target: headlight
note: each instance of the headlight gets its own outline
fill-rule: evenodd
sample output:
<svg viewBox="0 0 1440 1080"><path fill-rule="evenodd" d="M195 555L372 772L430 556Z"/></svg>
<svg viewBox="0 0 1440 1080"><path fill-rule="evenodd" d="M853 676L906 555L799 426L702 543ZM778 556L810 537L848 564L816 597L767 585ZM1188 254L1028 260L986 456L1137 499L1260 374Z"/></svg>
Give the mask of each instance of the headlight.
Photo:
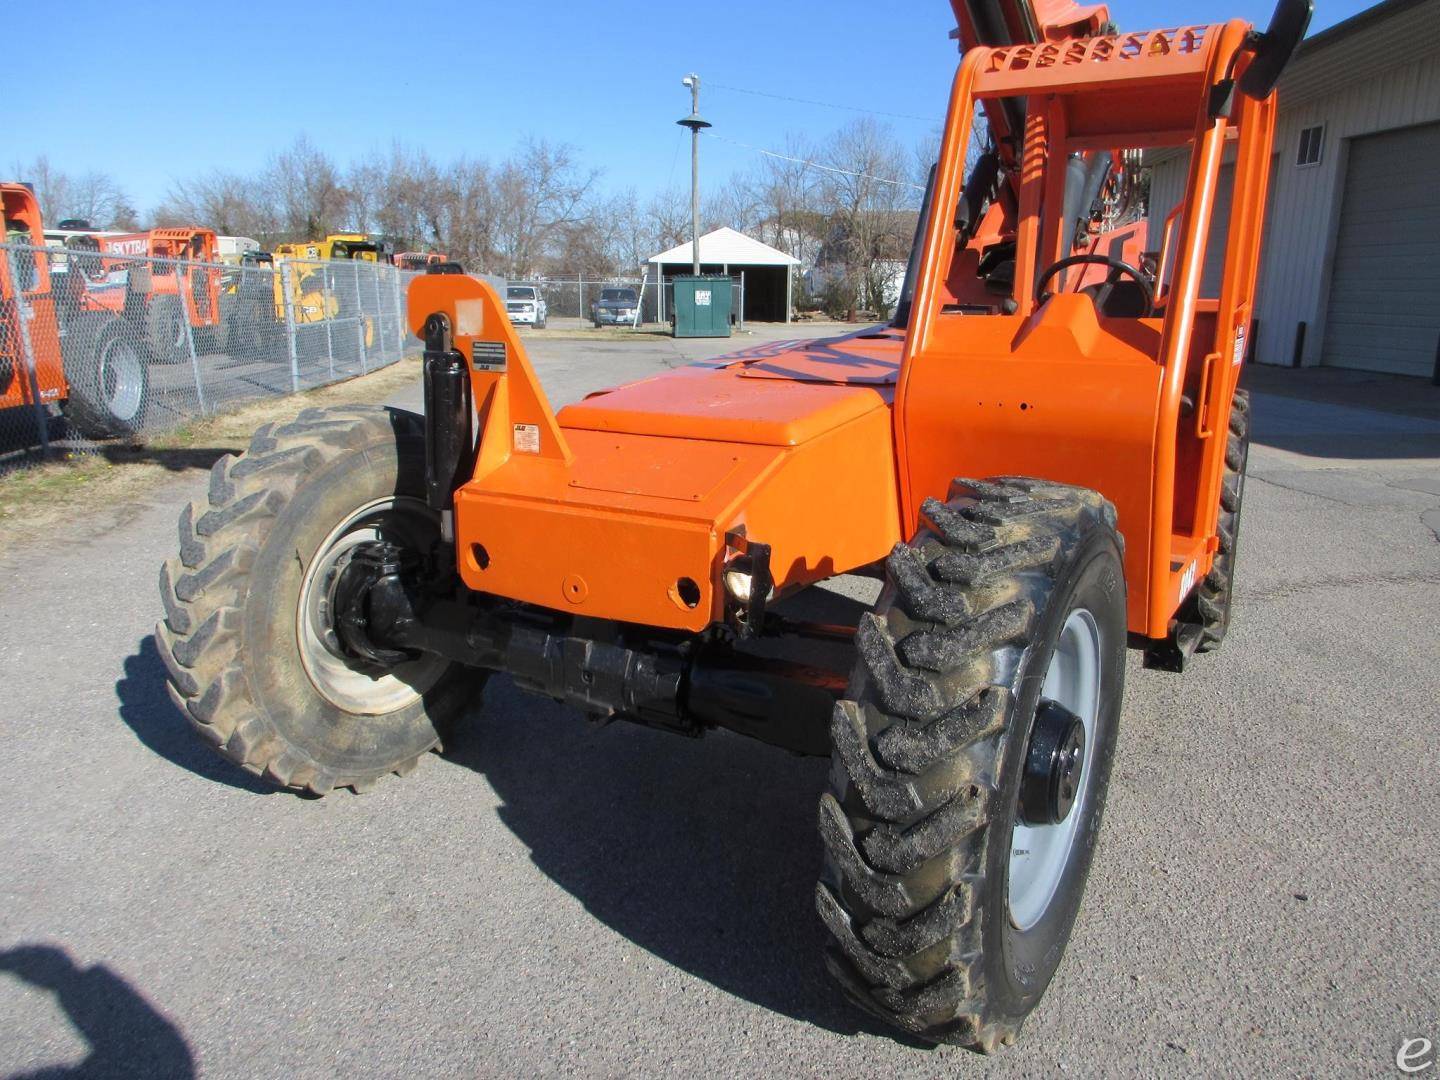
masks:
<svg viewBox="0 0 1440 1080"><path fill-rule="evenodd" d="M751 559L745 555L739 555L730 560L725 569L723 578L726 590L735 601L742 604L750 604L754 587L754 580ZM764 599L773 599L775 592L773 583Z"/></svg>

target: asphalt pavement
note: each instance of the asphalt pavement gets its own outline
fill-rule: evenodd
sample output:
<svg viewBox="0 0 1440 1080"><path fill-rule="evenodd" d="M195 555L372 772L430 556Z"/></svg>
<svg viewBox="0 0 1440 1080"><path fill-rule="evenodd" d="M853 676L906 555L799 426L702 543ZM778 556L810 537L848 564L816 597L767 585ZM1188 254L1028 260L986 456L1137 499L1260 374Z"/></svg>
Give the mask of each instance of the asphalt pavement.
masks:
<svg viewBox="0 0 1440 1080"><path fill-rule="evenodd" d="M620 723L601 728L497 678L450 751L367 793L310 800L272 791L220 760L190 734L168 698L153 638L159 562L174 547L179 506L205 489L204 472L183 473L125 506L97 506L40 541L0 552L0 1074L186 1076L583 1074L587 1075L1337 1075L1391 1073L1403 1038L1440 1039L1440 768L1440 390L1417 382L1259 372L1235 622L1224 648L1179 676L1129 667L1116 774L1086 901L1060 974L1015 1046L988 1058L898 1040L850 1007L825 978L812 890L821 857L813 821L828 766L722 734L693 742ZM797 326L723 343L526 337L541 378L556 401L755 341L804 334Z"/></svg>

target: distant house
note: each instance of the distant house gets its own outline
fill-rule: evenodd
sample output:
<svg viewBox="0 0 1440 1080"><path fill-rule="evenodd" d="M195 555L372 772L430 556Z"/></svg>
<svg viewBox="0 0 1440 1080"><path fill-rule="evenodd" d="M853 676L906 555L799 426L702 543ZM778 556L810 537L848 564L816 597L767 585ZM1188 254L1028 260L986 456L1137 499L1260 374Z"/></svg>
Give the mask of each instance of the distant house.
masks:
<svg viewBox="0 0 1440 1080"><path fill-rule="evenodd" d="M900 259L884 259L871 262L867 274L879 283L881 298L886 309L893 309L899 298L908 262ZM813 297L823 296L833 282L844 279L847 268L833 261L816 266L804 275L806 290Z"/></svg>
<svg viewBox="0 0 1440 1080"><path fill-rule="evenodd" d="M896 211L866 219L864 224L869 236L859 250L842 218L834 221L813 267L805 276L807 291L813 296L822 296L833 284L849 280L857 289L856 302L863 307L894 308L902 288L917 218L916 211Z"/></svg>

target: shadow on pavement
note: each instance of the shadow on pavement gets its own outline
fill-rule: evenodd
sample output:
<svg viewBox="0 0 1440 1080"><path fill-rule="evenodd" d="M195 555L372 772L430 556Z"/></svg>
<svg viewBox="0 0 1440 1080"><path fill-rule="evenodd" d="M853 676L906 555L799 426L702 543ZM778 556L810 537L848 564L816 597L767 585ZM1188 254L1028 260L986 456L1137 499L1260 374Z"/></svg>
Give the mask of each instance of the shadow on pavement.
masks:
<svg viewBox="0 0 1440 1080"><path fill-rule="evenodd" d="M221 758L198 738L169 697L165 687L167 674L153 635L147 635L141 642L137 651L124 661L124 674L115 687L120 704L119 715L146 747L159 756L205 779L257 794L274 794L277 790Z"/></svg>
<svg viewBox="0 0 1440 1080"><path fill-rule="evenodd" d="M824 934L813 901L821 854L815 817L829 762L796 756L723 733L693 741L620 723L598 728L567 708L517 690L507 678L495 677L487 689L485 707L469 719L447 751L445 758L481 772L503 801L500 818L529 849L534 864L609 927L645 950L726 992L782 1014L844 1035L865 1031L891 1038L896 1034L850 1005L829 981L823 965Z"/></svg>
<svg viewBox="0 0 1440 1080"><path fill-rule="evenodd" d="M1440 389L1419 378L1326 368L1291 369L1248 364L1241 381L1252 391L1252 442L1311 457L1352 460L1440 458Z"/></svg>
<svg viewBox="0 0 1440 1080"><path fill-rule="evenodd" d="M168 471L177 472L189 470L210 470L214 463L227 454L237 452L231 448L215 447L165 448L146 446L121 445L105 445L98 448L98 452L111 463L147 463L160 465Z"/></svg>
<svg viewBox="0 0 1440 1080"><path fill-rule="evenodd" d="M189 1078L196 1075L193 1055L180 1030L149 1003L131 984L103 965L80 968L65 950L51 945L22 945L0 952L0 973L6 973L38 990L51 993L77 1033L87 1041L91 1050L83 1060L70 1064L53 1065L14 1075L11 1080L60 1080L64 1078L101 1077Z"/></svg>

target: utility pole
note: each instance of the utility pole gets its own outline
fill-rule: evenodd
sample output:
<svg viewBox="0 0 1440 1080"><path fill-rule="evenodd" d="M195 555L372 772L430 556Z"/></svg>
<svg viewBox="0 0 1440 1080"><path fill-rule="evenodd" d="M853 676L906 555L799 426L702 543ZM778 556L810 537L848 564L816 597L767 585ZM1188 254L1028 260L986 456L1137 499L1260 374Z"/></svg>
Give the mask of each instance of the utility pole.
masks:
<svg viewBox="0 0 1440 1080"><path fill-rule="evenodd" d="M690 129L692 136L692 188L691 199L692 221L692 273L698 277L700 273L699 231L699 176L698 137L701 129L713 126L699 116L698 99L700 84L699 76L691 72L682 79L682 84L690 89L692 97L692 114L676 122L680 125Z"/></svg>

